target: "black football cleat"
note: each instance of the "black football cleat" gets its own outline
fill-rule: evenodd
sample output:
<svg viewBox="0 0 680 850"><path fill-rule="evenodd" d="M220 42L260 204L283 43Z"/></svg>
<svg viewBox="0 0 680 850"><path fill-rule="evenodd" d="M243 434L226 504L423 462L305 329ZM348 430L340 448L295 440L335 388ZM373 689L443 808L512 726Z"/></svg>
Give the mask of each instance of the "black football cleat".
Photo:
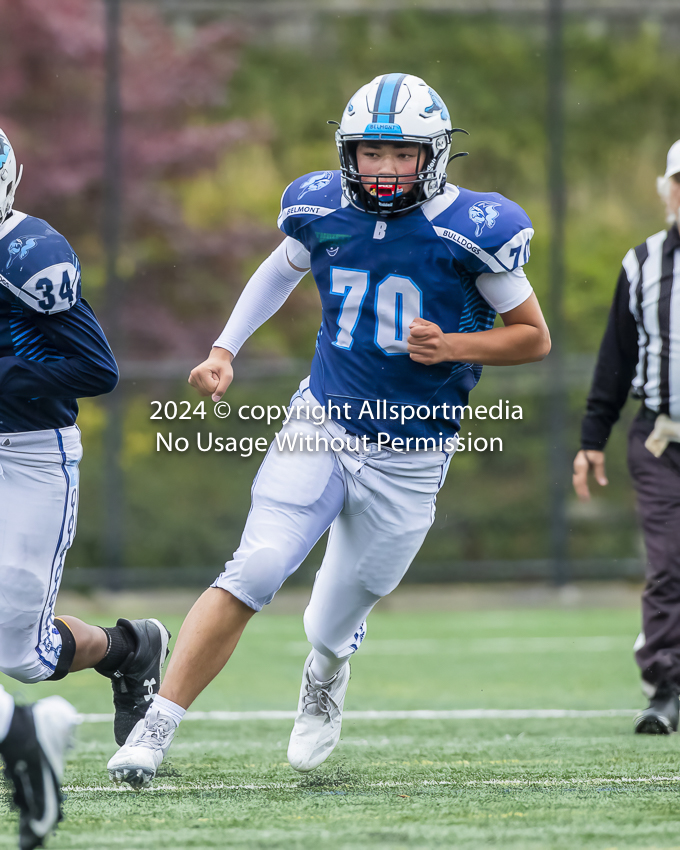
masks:
<svg viewBox="0 0 680 850"><path fill-rule="evenodd" d="M44 699L31 706L15 706L13 717L8 735L0 745L0 752L5 762L7 777L14 787L14 805L20 810L19 834L19 850L33 850L38 847L43 847L46 838L63 818L60 784L63 777L65 753L73 741L73 730L79 721L77 712L67 701L57 695Z"/></svg>
<svg viewBox="0 0 680 850"><path fill-rule="evenodd" d="M114 723L114 735L117 745L123 746L132 730L139 720L144 718L154 696L160 689L162 667L168 654L168 644L171 634L164 625L155 619L145 619L133 620L119 619L116 625L126 630L134 640L135 648L119 668L111 677L115 712Z"/></svg>
<svg viewBox="0 0 680 850"><path fill-rule="evenodd" d="M634 730L636 734L666 735L677 731L680 711L680 702L676 686L669 683L662 683L657 686L655 694L650 700L648 708L639 714L634 720Z"/></svg>

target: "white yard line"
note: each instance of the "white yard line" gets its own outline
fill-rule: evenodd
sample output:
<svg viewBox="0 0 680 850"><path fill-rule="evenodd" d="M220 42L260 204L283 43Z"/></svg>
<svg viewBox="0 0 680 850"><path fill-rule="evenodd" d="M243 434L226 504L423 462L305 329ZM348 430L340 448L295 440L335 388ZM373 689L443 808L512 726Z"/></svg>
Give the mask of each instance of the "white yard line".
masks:
<svg viewBox="0 0 680 850"><path fill-rule="evenodd" d="M458 710L425 710L345 711L343 717L347 720L444 720L506 719L541 719L633 717L640 711L635 709L613 709L591 710L559 709L460 709ZM188 711L183 721L210 721L227 722L269 720L293 720L296 715L295 711L264 710L235 712L223 711ZM113 723L113 714L80 714L82 723Z"/></svg>
<svg viewBox="0 0 680 850"><path fill-rule="evenodd" d="M367 783L359 782L355 784L350 781L339 786L359 790L366 788L416 788L424 786L459 787L507 786L514 787L569 787L609 785L625 786L630 785L668 783L680 783L680 776L652 776L650 777L590 777L567 779L527 779L447 780L380 781ZM180 791L243 790L283 790L324 791L323 787L315 788L300 785L298 781L292 781L288 783L248 783L238 784L216 783L189 783L179 784L155 783L145 788L143 792ZM134 793L128 785L118 785L109 784L82 786L72 784L63 786L63 791L68 793L89 792Z"/></svg>
<svg viewBox="0 0 680 850"><path fill-rule="evenodd" d="M469 638L431 639L373 639L369 636L362 645L361 655L436 655L500 654L590 653L595 652L619 652L632 651L634 639L630 636L552 637L506 637L473 639ZM300 641L286 643L286 649L289 654L302 656L308 654L310 644Z"/></svg>

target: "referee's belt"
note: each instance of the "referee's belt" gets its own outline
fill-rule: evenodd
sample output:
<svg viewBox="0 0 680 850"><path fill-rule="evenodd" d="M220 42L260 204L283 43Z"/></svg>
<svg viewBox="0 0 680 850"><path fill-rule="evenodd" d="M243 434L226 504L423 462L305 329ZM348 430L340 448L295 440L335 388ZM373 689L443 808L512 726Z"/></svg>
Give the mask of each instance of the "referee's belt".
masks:
<svg viewBox="0 0 680 850"><path fill-rule="evenodd" d="M652 410L648 408L643 404L640 409L638 416L642 419L655 422L656 420L661 414L657 411ZM679 421L673 417L668 417L675 421Z"/></svg>
<svg viewBox="0 0 680 850"><path fill-rule="evenodd" d="M655 421L659 415L659 413L648 408L644 405L642 405L639 412L639 418L651 421Z"/></svg>

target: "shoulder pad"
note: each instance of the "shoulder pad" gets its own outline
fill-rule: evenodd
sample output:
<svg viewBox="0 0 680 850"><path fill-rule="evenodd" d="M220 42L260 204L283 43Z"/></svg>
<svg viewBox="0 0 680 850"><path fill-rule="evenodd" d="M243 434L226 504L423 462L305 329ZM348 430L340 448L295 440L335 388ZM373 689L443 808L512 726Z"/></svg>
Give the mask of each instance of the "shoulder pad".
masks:
<svg viewBox="0 0 680 850"><path fill-rule="evenodd" d="M313 220L330 214L341 208L343 199L339 171L322 171L304 175L291 183L283 193L281 201L281 211L277 221L278 227L287 235L295 237L296 232L306 224Z"/></svg>
<svg viewBox="0 0 680 850"><path fill-rule="evenodd" d="M499 273L516 269L528 262L530 253L529 244L534 232L529 218L521 207L498 193L479 193L460 188L457 199L431 221L434 229L471 271Z"/></svg>
<svg viewBox="0 0 680 850"><path fill-rule="evenodd" d="M0 242L0 284L21 303L40 313L49 314L68 310L80 298L80 266L78 258L65 238L42 220L28 216Z"/></svg>

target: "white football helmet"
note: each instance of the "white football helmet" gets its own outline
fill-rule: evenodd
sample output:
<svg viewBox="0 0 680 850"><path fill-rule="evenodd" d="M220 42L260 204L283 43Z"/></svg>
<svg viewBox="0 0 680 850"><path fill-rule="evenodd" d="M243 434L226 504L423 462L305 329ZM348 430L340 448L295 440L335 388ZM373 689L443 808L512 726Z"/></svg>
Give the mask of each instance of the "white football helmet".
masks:
<svg viewBox="0 0 680 850"><path fill-rule="evenodd" d="M335 136L340 159L343 191L349 203L359 210L382 216L401 214L416 208L443 191L446 183L452 132L467 132L452 128L447 107L437 93L420 78L406 74L392 73L379 76L356 92L347 105ZM359 174L357 167L356 152L358 141L413 143L423 146L424 159L420 158L420 169L415 178L393 177ZM375 176L377 183L368 186L361 178Z"/></svg>
<svg viewBox="0 0 680 850"><path fill-rule="evenodd" d="M17 177L17 166L14 151L5 133L0 128L0 226L11 212L16 189L21 179L23 166L20 166Z"/></svg>

